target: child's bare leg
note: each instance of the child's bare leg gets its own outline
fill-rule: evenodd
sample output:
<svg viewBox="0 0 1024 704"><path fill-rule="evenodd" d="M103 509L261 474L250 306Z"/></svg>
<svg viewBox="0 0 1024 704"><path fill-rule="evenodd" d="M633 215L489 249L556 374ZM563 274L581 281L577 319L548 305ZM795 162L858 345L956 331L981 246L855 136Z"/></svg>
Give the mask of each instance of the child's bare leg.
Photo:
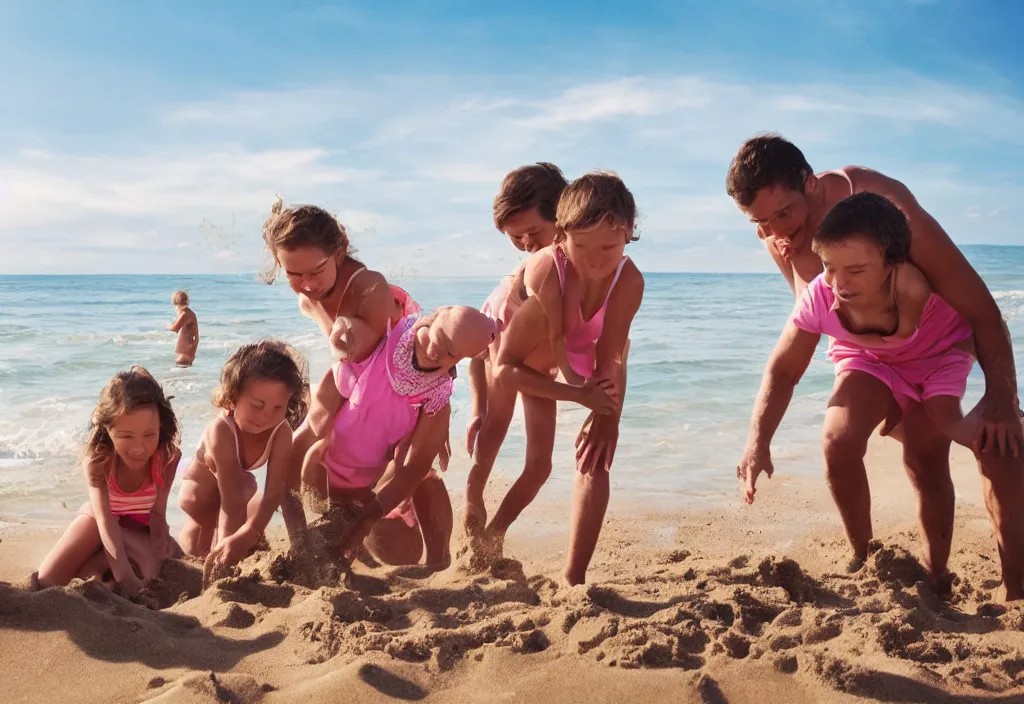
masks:
<svg viewBox="0 0 1024 704"><path fill-rule="evenodd" d="M387 565L418 565L423 554L423 540L419 528L408 526L402 518L386 518L377 522L365 541L365 546L376 559Z"/></svg>
<svg viewBox="0 0 1024 704"><path fill-rule="evenodd" d="M944 581L951 549L955 512L955 493L950 474L949 455L950 441L932 420L920 404L911 403L903 413L903 458L906 471L917 494L919 528L922 541L925 566L938 589L944 591L949 587Z"/></svg>
<svg viewBox="0 0 1024 704"><path fill-rule="evenodd" d="M178 542L183 551L191 556L202 557L208 553L213 543L220 510L220 496L215 476L208 469L202 468L195 469L193 464L182 481L178 503L179 507L186 515L185 523L178 538Z"/></svg>
<svg viewBox="0 0 1024 704"><path fill-rule="evenodd" d="M449 495L442 478L436 471L431 471L418 487L412 498L422 535L426 556L426 565L445 570L451 563L450 545L453 526L453 511Z"/></svg>
<svg viewBox="0 0 1024 704"><path fill-rule="evenodd" d="M295 547L301 543L305 536L307 527L307 521L300 497L302 470L306 455L317 439L315 434L310 427L308 418L293 435L293 446L288 484L282 502L281 511L291 545Z"/></svg>
<svg viewBox="0 0 1024 704"><path fill-rule="evenodd" d="M534 499L550 475L552 468L552 458L554 447L557 406L554 400L522 395L527 443L525 469L509 490L487 529L488 537L496 543L495 549L500 549L505 534L510 526Z"/></svg>
<svg viewBox="0 0 1024 704"><path fill-rule="evenodd" d="M473 536L479 535L485 527L487 515L484 499L484 492L497 455L507 434L514 411L517 393L514 388L506 384L490 383L488 390L487 412L483 420L477 439L477 446L467 481L464 526L468 535Z"/></svg>
<svg viewBox="0 0 1024 704"><path fill-rule="evenodd" d="M110 570L110 564L109 559L105 551L101 548L89 559L85 563L76 576L83 580L87 580L94 579L102 581Z"/></svg>
<svg viewBox="0 0 1024 704"><path fill-rule="evenodd" d="M596 547L610 496L610 481L609 472L596 468L590 475L576 471L571 518L568 560L564 575L565 582L571 585L585 584L586 572Z"/></svg>
<svg viewBox="0 0 1024 704"><path fill-rule="evenodd" d="M77 515L58 541L41 563L37 573L37 580L40 587L63 586L79 573L82 568L102 546L98 528L95 519L88 515Z"/></svg>

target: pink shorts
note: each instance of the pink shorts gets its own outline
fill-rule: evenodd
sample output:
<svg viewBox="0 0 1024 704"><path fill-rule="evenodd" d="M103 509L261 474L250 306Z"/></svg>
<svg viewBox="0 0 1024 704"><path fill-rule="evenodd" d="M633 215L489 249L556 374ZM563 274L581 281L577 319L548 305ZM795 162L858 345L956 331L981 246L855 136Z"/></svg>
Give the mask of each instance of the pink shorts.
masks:
<svg viewBox="0 0 1024 704"><path fill-rule="evenodd" d="M963 350L953 348L938 356L922 358L896 363L889 363L866 356L850 354L835 362L835 376L852 371L863 371L880 380L888 386L901 409L906 410L910 401L920 402L938 396L950 396L962 399L966 390L967 380L975 361L974 356Z"/></svg>

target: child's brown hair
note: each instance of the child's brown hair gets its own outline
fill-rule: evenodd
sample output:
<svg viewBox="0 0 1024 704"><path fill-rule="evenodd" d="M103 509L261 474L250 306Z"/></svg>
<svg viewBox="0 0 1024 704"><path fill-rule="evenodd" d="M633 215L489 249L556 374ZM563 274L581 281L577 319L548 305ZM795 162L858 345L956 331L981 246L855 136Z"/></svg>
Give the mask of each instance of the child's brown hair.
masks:
<svg viewBox="0 0 1024 704"><path fill-rule="evenodd" d="M345 227L332 215L324 209L313 205L300 205L284 208L280 198L273 204L270 217L264 222L262 233L266 248L271 257L271 262L261 276L266 283L273 283L280 265L277 254L279 249L292 250L304 247L317 247L329 256L341 252L344 257L353 253Z"/></svg>
<svg viewBox="0 0 1024 704"><path fill-rule="evenodd" d="M609 220L629 232L629 242L636 241L640 237L635 233L636 207L634 197L618 175L610 171L596 171L581 176L566 187L559 200L556 217L557 232L555 242L564 242L566 230L588 231Z"/></svg>
<svg viewBox="0 0 1024 704"><path fill-rule="evenodd" d="M183 308L188 307L190 299L188 293L183 290L178 290L173 293L172 298L172 303L174 306Z"/></svg>
<svg viewBox="0 0 1024 704"><path fill-rule="evenodd" d="M91 482L105 482L109 473L110 463L106 461L115 450L107 428L114 424L121 415L149 405L155 406L159 415L160 424L158 452L162 450L167 458L179 450L179 426L173 409L159 382L143 367L134 364L129 370L119 372L109 380L100 393L98 402L91 416L88 436L83 448L82 457L91 472L100 471L102 476L89 475Z"/></svg>
<svg viewBox="0 0 1024 704"><path fill-rule="evenodd" d="M559 197L568 184L561 170L553 164L546 162L539 162L517 168L506 175L493 202L493 217L496 228L503 232L508 219L520 213L536 207L541 217L554 223Z"/></svg>
<svg viewBox="0 0 1024 704"><path fill-rule="evenodd" d="M230 356L223 366L219 385L213 393L213 405L229 411L237 402L247 382L255 378L283 382L291 393L286 413L286 419L293 430L299 427L307 414L309 403L309 386L308 369L305 358L290 345L282 341L270 339L243 345Z"/></svg>

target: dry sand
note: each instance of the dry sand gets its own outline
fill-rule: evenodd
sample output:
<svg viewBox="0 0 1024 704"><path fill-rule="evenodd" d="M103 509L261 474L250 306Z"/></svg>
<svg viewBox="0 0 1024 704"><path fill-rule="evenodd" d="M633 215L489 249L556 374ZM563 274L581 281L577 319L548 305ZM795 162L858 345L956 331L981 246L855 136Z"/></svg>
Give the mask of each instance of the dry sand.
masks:
<svg viewBox="0 0 1024 704"><path fill-rule="evenodd" d="M201 594L198 564L170 562L158 591L168 607L156 612L123 600L93 582L28 594L25 579L55 539L55 533L9 528L0 538L0 616L0 689L3 702L369 702L387 699L432 702L752 702L1024 702L1024 607L994 604L998 575L995 545L982 506L977 472L968 453L953 450L959 504L951 569L958 574L952 603L940 603L924 584L917 559L913 498L892 440L873 443L870 460L878 548L857 575L844 572L848 555L824 480L782 477L765 482L753 508L735 501L722 508L653 514L615 497L587 587L558 588L566 534L537 540L510 534L506 560L484 575L460 565L421 580L403 570L359 568L349 587L309 589L288 582L280 537L243 563L242 577L220 581ZM561 502L532 506L525 517L549 516L565 529L567 505Z"/></svg>

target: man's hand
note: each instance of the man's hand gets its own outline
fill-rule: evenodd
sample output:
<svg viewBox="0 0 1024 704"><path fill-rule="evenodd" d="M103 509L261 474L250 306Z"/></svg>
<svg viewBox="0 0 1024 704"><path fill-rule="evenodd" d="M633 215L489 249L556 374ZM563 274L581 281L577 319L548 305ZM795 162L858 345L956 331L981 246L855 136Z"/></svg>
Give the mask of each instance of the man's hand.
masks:
<svg viewBox="0 0 1024 704"><path fill-rule="evenodd" d="M773 474L774 470L770 454L770 447L748 443L736 471L737 478L744 482L744 499L747 504L753 504L756 491L756 482L759 475L764 472L770 478Z"/></svg>
<svg viewBox="0 0 1024 704"><path fill-rule="evenodd" d="M1019 401L1016 394L1008 390L997 390L987 387L985 393L971 414L980 416L980 422L973 443L973 450L976 455L980 454L1006 456L1008 451L1016 459L1024 447L1024 432L1022 428Z"/></svg>
<svg viewBox="0 0 1024 704"><path fill-rule="evenodd" d="M619 429L619 420L617 416L602 415L592 411L583 425L577 437L575 444L576 448L577 470L584 474L590 474L598 470L605 471L610 471L618 441Z"/></svg>

